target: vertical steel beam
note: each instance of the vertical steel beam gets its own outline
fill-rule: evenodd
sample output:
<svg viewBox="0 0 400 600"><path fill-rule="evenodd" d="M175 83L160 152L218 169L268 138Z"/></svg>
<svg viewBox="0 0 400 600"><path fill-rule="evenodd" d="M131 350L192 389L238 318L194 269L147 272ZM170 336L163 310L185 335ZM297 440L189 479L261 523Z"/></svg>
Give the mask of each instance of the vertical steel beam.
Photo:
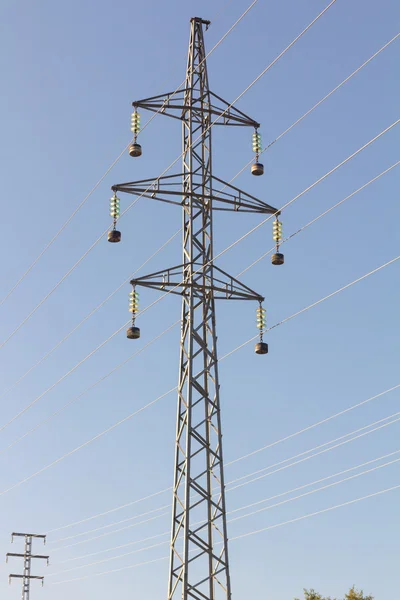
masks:
<svg viewBox="0 0 400 600"><path fill-rule="evenodd" d="M183 129L183 280L187 285L183 292L175 460L175 468L168 600L181 596L183 600L190 598L198 600L230 600L231 595L229 571L219 389L215 308L213 287L213 250L212 201L204 202L204 196L212 197L212 162L210 96L202 26L209 23L195 17L191 22L191 28L182 119ZM192 286L196 283L203 286L204 293L194 295ZM194 263L201 264L201 269L192 267ZM191 108L202 108L197 113Z"/></svg>

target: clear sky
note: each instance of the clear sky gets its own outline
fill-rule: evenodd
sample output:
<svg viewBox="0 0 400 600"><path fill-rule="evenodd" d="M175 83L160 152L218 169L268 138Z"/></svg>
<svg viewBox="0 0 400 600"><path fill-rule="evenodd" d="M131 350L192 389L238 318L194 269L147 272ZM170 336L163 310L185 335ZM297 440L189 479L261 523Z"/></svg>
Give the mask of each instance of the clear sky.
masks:
<svg viewBox="0 0 400 600"><path fill-rule="evenodd" d="M184 79L190 16L214 20L205 38L209 50L251 3L244 0L115 1L32 2L2 2L0 16L1 114L0 173L3 195L1 299L5 296L130 140L131 100L174 90ZM5 491L177 385L179 330L177 326L139 355L13 447L7 447L98 380L180 318L180 298L167 297L139 319L143 337L135 344L119 333L0 434L0 555L22 548L8 543L11 530L44 533L168 488L173 480L175 392L84 448L9 492ZM399 384L399 338L400 260L269 333L270 355L256 357L251 343L220 363L225 459L227 463ZM12 338L1 349L1 426L43 393L129 319L126 285L8 394L3 394L112 292L181 226L180 209L141 198L120 222L124 243L112 246L104 238ZM291 600L307 586L338 597L354 583L380 600L393 600L398 594L399 513L400 489L370 499L234 541L230 545L233 598ZM268 256L244 275L242 281L265 296L270 326L399 255L399 167L386 174L283 246L285 267L273 267ZM235 183L274 206L282 206L398 119L400 43L398 39L264 154L265 177L254 178L247 169ZM43 590L34 582L32 600L135 598L157 600L166 596L168 561L168 536L139 541L169 531L170 508L69 541L56 541L170 505L170 493L166 493L75 527L49 533L50 568L35 563L34 572L48 575ZM339 0L240 101L237 106L261 123L264 146L280 134L399 32L399 0ZM44 256L0 309L0 346L109 225L108 206L111 184L159 175L181 152L180 123L158 116L140 137L144 155L136 161L125 154ZM233 101L327 4L328 0L260 0L208 60L211 90ZM399 421L359 439L226 494L229 512L400 450ZM291 234L399 160L400 123L283 212L284 234ZM398 412L400 388L301 435L225 468L228 482L291 457ZM230 538L291 520L400 484L400 462L229 524ZM219 128L214 131L214 174L228 181L251 159L251 130ZM254 305L219 302L217 308L219 352L221 356L256 334ZM272 247L270 222L220 258L219 265L235 275ZM259 216L220 213L215 218L215 252L219 252L260 221ZM142 274L181 262L180 236L141 270ZM14 561L0 569L0 598L20 598L19 582L7 585L8 571L18 572L22 565ZM259 505L265 507L343 478L346 474ZM68 560L137 541L141 543L73 561ZM400 457L400 453L350 472L348 476ZM141 291L142 307L157 299L157 292ZM121 528L118 532L66 548L60 547ZM55 582L87 576L81 580L54 586ZM133 199L121 196L122 209ZM91 567L85 564L120 557ZM114 568L124 570L95 577Z"/></svg>

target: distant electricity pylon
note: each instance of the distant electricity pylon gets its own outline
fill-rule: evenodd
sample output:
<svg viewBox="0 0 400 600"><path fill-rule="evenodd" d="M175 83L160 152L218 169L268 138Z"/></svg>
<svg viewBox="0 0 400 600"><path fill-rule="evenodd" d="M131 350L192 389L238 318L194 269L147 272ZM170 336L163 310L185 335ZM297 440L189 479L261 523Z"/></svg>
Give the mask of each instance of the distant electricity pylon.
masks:
<svg viewBox="0 0 400 600"><path fill-rule="evenodd" d="M134 339L140 338L140 329L134 324L139 308L138 285L182 296L182 310L175 459L175 476L173 488L173 509L168 600L180 597L184 600L230 600L231 592L229 569L218 371L215 299L257 301L257 326L261 335L254 351L259 354L266 354L269 346L262 340L266 324L263 297L215 265L213 251L213 210L268 214L275 215L273 232L277 252L272 256L272 264L283 264L284 258L278 249L283 235L278 209L223 181L212 174L212 125L252 126L255 160L250 172L262 176L264 169L258 158L262 148L258 123L209 90L203 31L211 22L192 17L185 89L133 102L132 127L134 138L129 150L130 156L139 157L143 150L136 140L140 129L139 108L155 112L180 120L183 126L183 173L170 175L112 186L111 211L114 226L108 237L110 242L119 242L122 234L116 228L120 212L118 191L174 204L183 208L183 263L131 281L132 288L131 297L132 326L127 330L127 338Z"/></svg>
<svg viewBox="0 0 400 600"><path fill-rule="evenodd" d="M25 546L23 554L17 553L6 553L6 563L9 557L16 557L24 559L24 563L23 574L9 574L9 580L10 584L12 578L17 578L22 579L22 600L29 600L30 594L30 581L33 579L37 579L41 580L43 586L44 576L39 576L31 575L31 559L45 559L49 565L49 556L37 555L32 554L32 546L33 538L41 538L45 544L46 539L45 535L22 533L17 533L13 532L11 538L12 543L15 537L25 537Z"/></svg>

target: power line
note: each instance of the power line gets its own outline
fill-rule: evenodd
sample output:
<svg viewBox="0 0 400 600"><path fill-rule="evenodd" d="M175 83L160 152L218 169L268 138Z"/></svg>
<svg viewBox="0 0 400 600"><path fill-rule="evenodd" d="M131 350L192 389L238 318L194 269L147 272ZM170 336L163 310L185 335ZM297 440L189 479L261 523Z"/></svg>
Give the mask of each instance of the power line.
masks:
<svg viewBox="0 0 400 600"><path fill-rule="evenodd" d="M128 569L136 568L137 567L146 565L165 560L169 557L162 557L155 559L151 560L142 562L132 566L115 569L111 571L104 572L96 575L104 575L106 574L118 572ZM92 575L88 575L83 577L71 579L66 581L56 582L52 584L50 582L50 585L56 585L62 584L89 578L93 576Z"/></svg>
<svg viewBox="0 0 400 600"><path fill-rule="evenodd" d="M202 134L190 144L190 148L194 146L199 139L204 134L230 110L239 99L256 84L281 57L313 26L337 0L331 0L327 7L320 12L313 20L265 69L247 86L232 103L227 106L225 110L221 112L216 119L214 119ZM38 309L85 258L100 241L108 230L108 227L78 260L67 272L52 289L29 314L0 345L0 350L8 342L31 317ZM133 207L144 194L150 190L152 186L151 185L143 192L121 213L120 218ZM178 161L183 156L183 152L160 174L159 178L169 171ZM214 260L220 256L221 255L217 255ZM159 299L164 298L162 295Z"/></svg>
<svg viewBox="0 0 400 600"><path fill-rule="evenodd" d="M141 269L145 266L157 255L179 234L180 230L174 234L163 244L147 259L140 266L132 275L132 276L126 279L95 308L88 313L81 321L48 352L38 361L25 372L22 376L0 395L0 399L1 399L14 389L25 377L41 364L75 332L92 316L106 304L116 293L122 289L127 282Z"/></svg>
<svg viewBox="0 0 400 600"><path fill-rule="evenodd" d="M26 412L40 400L77 369L81 365L85 362L99 350L103 347L121 331L125 328L126 324L125 324L115 331L106 339L68 371L54 383L32 401L20 411L10 419L10 420L0 427L0 433L21 416Z"/></svg>
<svg viewBox="0 0 400 600"><path fill-rule="evenodd" d="M262 154L268 150L279 140L288 133L296 126L299 124L333 94L349 81L382 52L400 37L400 33L398 33L356 69L347 77L314 105L295 121L285 130L280 134L263 149L260 154ZM252 161L250 161L235 175L234 180L250 165Z"/></svg>
<svg viewBox="0 0 400 600"><path fill-rule="evenodd" d="M62 561L55 564L64 564L72 561L79 560L83 558L86 558L97 555L107 552L123 548L145 542L150 540L157 539L166 535L170 534L169 530L162 533L150 536L131 542L112 547L107 549L98 551L75 557Z"/></svg>
<svg viewBox="0 0 400 600"><path fill-rule="evenodd" d="M134 554L156 548L162 546L164 546L169 543L167 541L163 541L158 543L149 545L149 546L124 553L117 556L106 559L99 560L86 565L82 565L50 574L48 577L51 577L77 570L97 565L106 562L119 559Z"/></svg>
<svg viewBox="0 0 400 600"><path fill-rule="evenodd" d="M126 531L135 527L146 524L162 517L170 516L170 505L168 505L169 510L167 510L153 517L124 526L115 530L102 533L87 539L64 545L53 549L54 552L77 546L85 543L95 541L122 531ZM101 526L98 530L104 529ZM83 535L88 533L86 531ZM70 539L75 536L72 536Z"/></svg>
<svg viewBox="0 0 400 600"><path fill-rule="evenodd" d="M400 421L400 411L382 419L373 422L361 428L359 428L346 434L297 454L288 458L228 482L226 491L227 493L292 467L354 441L381 429ZM138 523L109 532L84 540L56 548L55 551L60 550L96 540L128 529L137 525L148 522L148 520L144 520ZM52 543L56 543L77 538L88 534L92 531L99 531L121 523L138 518L138 514L136 516L92 530L70 536L53 541ZM252 479L231 487L232 484L239 482L254 476L258 475ZM166 511L155 518L159 518L168 515L170 511ZM170 506L166 505L155 510L163 510ZM276 467L280 467L271 472L270 470ZM349 436L354 436L346 440ZM329 448L325 448L332 444Z"/></svg>
<svg viewBox="0 0 400 600"><path fill-rule="evenodd" d="M56 240L83 206L94 192L95 192L105 178L117 163L129 147L129 143L122 151L102 176L83 200L73 212L67 220L49 242L27 269L16 283L1 301L0 306L7 300L22 282Z"/></svg>
<svg viewBox="0 0 400 600"><path fill-rule="evenodd" d="M361 147L317 180L289 201L279 208L279 213L292 204L309 191L339 169L364 150L397 125L400 121L400 119L398 119ZM214 260L226 252L245 239L250 235L257 230L273 217L275 215L271 215L263 220L241 237L230 245L214 258Z"/></svg>
<svg viewBox="0 0 400 600"><path fill-rule="evenodd" d="M239 539L246 537L282 526L312 517L321 514L328 512L332 510L353 504L363 500L377 496L400 488L400 484L371 494L369 494L353 500L349 501L311 513L273 525L263 528L231 538L231 541Z"/></svg>
<svg viewBox="0 0 400 600"><path fill-rule="evenodd" d="M377 466L355 474L304 493L268 506L234 518L229 521L231 523L236 521L262 512L302 498L315 493L325 490L329 488L370 473L396 463L400 461L400 457ZM355 466L335 474L290 490L269 498L264 499L256 503L251 504L236 510L239 511L244 510L252 506L269 501L274 498L289 494L296 490L300 490L315 484L319 481L325 481L337 476L362 467L399 453L400 451L398 450L384 456L368 461L360 465ZM236 511L230 511L231 513Z"/></svg>
<svg viewBox="0 0 400 600"><path fill-rule="evenodd" d="M177 389L177 386L175 386L160 396L124 418L115 423L111 426L84 443L60 457L34 473L0 493L1 496L25 483L78 451L113 430L120 425L124 423L154 404ZM293 315L274 325L267 330L269 331L288 321L319 304L327 299L332 297L348 288L358 282L392 264L400 258L400 254L399 256L373 270L320 300L299 311ZM219 360L223 360L252 341L254 336L225 355Z"/></svg>
<svg viewBox="0 0 400 600"><path fill-rule="evenodd" d="M313 429L355 409L385 395L390 392L400 388L400 383L367 399L331 415L310 425L269 444L235 459L227 463L227 466L248 458L277 445Z"/></svg>
<svg viewBox="0 0 400 600"><path fill-rule="evenodd" d="M389 172L400 164L400 161L398 161L364 184L347 196L323 212L303 226L282 240L281 245L292 239L294 237L305 230L319 220L347 201ZM259 257L252 263L240 272L236 277L239 277L249 270L274 251L275 247L274 247Z"/></svg>
<svg viewBox="0 0 400 600"><path fill-rule="evenodd" d="M267 150L320 105L354 76L400 36L399 33L376 52L350 75L332 90L303 115L293 123L262 151L263 152ZM10 387L0 396L2 398L18 385L32 370L38 366L45 360L65 341L76 331L112 297L131 279L128 278L94 309L75 327L47 353L27 371ZM312 221L290 236L284 239L282 243L290 239L312 224L317 220L335 208L381 176L399 164L397 163L357 190L352 194ZM155 251L152 256L148 259L137 269L133 275L137 272L172 241L181 231L181 227L172 237ZM259 258L237 276L240 276L272 252L273 248ZM247 168L252 161L249 162L230 180L230 184Z"/></svg>
<svg viewBox="0 0 400 600"><path fill-rule="evenodd" d="M110 166L93 187L83 200L72 213L61 227L23 274L17 282L0 302L0 308L7 299L8 299L57 239L97 189L121 158L129 147L131 142L129 142L120 153ZM234 29L255 5L258 0L254 0L251 4L230 28L214 46L206 56L204 60L206 60ZM142 133L146 128L163 109L159 109L148 121L142 128ZM89 251L72 267L72 271L79 264L97 243L97 240L94 245L90 247ZM71 269L61 281L57 285L43 301L45 301L70 273ZM176 94L185 82L185 79L174 92L171 96L172 97ZM42 303L41 302L27 318L28 320ZM226 8L225 6L218 14L218 17ZM99 238L104 236L104 232ZM22 326L26 321L20 325ZM8 339L4 342L7 343Z"/></svg>
<svg viewBox="0 0 400 600"><path fill-rule="evenodd" d="M269 330L271 330L285 323L299 315L311 309L341 292L372 275L395 262L400 259L400 255L399 255L376 268L355 280L328 295L312 304L304 308L290 316L286 318L272 326Z"/></svg>
<svg viewBox="0 0 400 600"><path fill-rule="evenodd" d="M56 543L73 539L87 535L93 533L124 523L137 519L141 517L156 513L166 509L170 509L170 504L166 504L157 508L135 515L136 516L126 518L119 521L115 522L83 532L71 536L67 536L63 538L59 538L51 543ZM147 522L147 521L142 521L142 523Z"/></svg>
<svg viewBox="0 0 400 600"><path fill-rule="evenodd" d="M334 205L313 219L283 240L282 244L293 238L333 210L383 176L399 165L400 161L398 161L364 184ZM109 341L126 326L126 323L104 342L98 346L95 350L90 353L81 361L77 363L74 367L55 383L15 416L7 423L0 428L0 432L30 408L46 394L73 372ZM38 429L43 424L64 410L68 406L77 400L110 375L119 367L109 373L65 405L59 410L55 412L49 417L45 418L41 423L19 438L0 452L4 452L12 447L17 443ZM240 276L254 266L272 252L274 247L262 255L237 275ZM161 247L148 259L144 262L146 263L172 240L178 233L179 233L180 229ZM170 328L155 338L145 346L145 348L167 332ZM253 341L258 336L254 336L248 341L243 343L240 347L242 347ZM119 288L108 297L109 298L125 284L121 284ZM328 296L317 302L321 302L330 297ZM62 342L59 342L47 356ZM23 379L28 373L28 371L17 383ZM107 300L106 298L99 307L103 305ZM123 366L128 361L125 361L120 365ZM303 310L308 310L312 305ZM142 314L147 310L143 309ZM85 319L89 318L90 314ZM293 318L288 316L288 319ZM67 338L72 333L71 331ZM136 272L141 268L139 267ZM365 277L369 275L368 273ZM174 325L178 323L177 321ZM278 325L277 323L274 327ZM236 348L233 352L237 350Z"/></svg>
<svg viewBox="0 0 400 600"><path fill-rule="evenodd" d="M241 483L230 488L228 491L232 491L239 488L264 478L313 458L361 438L374 432L400 421L400 411L389 416L374 422L368 425L330 441L319 445L309 450L300 453L294 456L276 463L267 467L241 477L229 483L231 484L237 482L257 474L262 473L249 481ZM284 465L273 471L266 473L264 472L278 465ZM361 431L358 435L346 440L345 437ZM324 449L308 456L303 456L320 448ZM340 440L344 440L328 448L324 447ZM299 459L287 465L283 464L298 457ZM374 426L378 425L368 431L364 431ZM398 418L394 419L395 415Z"/></svg>
<svg viewBox="0 0 400 600"><path fill-rule="evenodd" d="M39 429L43 425L63 412L67 408L85 395L110 376L127 364L131 360L140 354L150 346L179 324L178 320L161 333L148 342L140 349L131 355L126 359L120 363L110 371L88 387L82 392L76 396L75 396L61 407L46 417L32 428L0 451L0 455L10 449L18 443Z"/></svg>
<svg viewBox="0 0 400 600"><path fill-rule="evenodd" d="M124 323L117 331L79 362L56 382L4 425L0 428L0 432L30 408L39 400L73 372L116 335L128 324ZM400 122L400 120L398 120L384 130L324 175L284 205L280 210L288 206L346 163L374 142ZM305 229L314 222L329 212L349 198L369 185L383 175L399 164L399 161L371 180L333 207L303 227ZM268 217L262 221L218 254L213 260L215 260L239 243L261 226L272 217ZM138 314L142 315L169 294L173 292L179 285L166 292L154 301ZM245 271L258 262L261 258L252 263ZM178 232L176 232L170 239L174 238ZM296 231L291 237L297 234ZM256 338L251 338L251 341ZM157 254L159 250L154 253Z"/></svg>
<svg viewBox="0 0 400 600"><path fill-rule="evenodd" d="M230 541L241 539L253 535L306 519L340 508L354 504L358 502L390 492L400 488L400 484L342 503L292 519L283 522L246 533L230 538ZM95 574L96 577L102 576L108 574L128 570L164 560L168 557L162 557L149 561L147 561L132 565ZM93 577L93 575L87 575L81 577L55 582L51 585L58 585L68 583L75 581L79 581Z"/></svg>
<svg viewBox="0 0 400 600"><path fill-rule="evenodd" d="M306 224L283 240L282 243L284 243L303 231L308 227L358 193L400 164L400 160L373 178L353 192ZM9 449L17 443L38 429L43 424L64 410L68 406L81 397L114 372L121 366L125 365L127 361L123 361L120 366L117 367L105 376L98 380L98 381L65 405L60 409L48 417L4 449L0 453ZM238 276L243 274L268 255L274 249L272 248L243 270ZM148 346L170 330L170 327L168 329L148 343L141 351L148 347ZM27 407L20 414L22 414L39 399L45 394L43 394ZM255 338L253 337L242 345L241 347L254 340ZM79 367L83 362L81 361L73 368L75 369ZM90 357L93 354L89 354L84 360ZM8 424L2 427L4 428L13 421L11 420ZM139 353L136 353L127 360L135 356ZM179 322L176 322L172 327L176 325ZM18 415L12 420L14 420L20 415ZM71 370L66 376L72 372ZM168 243L167 241L164 246Z"/></svg>
<svg viewBox="0 0 400 600"><path fill-rule="evenodd" d="M313 303L304 308L270 327L266 331L270 331L283 324L289 321L299 315L305 312L327 300L333 297L339 293L372 275L395 262L400 259L400 255L394 258L357 279L342 287L328 295ZM259 336L253 336L253 337L244 342L239 346L222 357L222 358L226 358L240 349L244 347L256 339Z"/></svg>
<svg viewBox="0 0 400 600"><path fill-rule="evenodd" d="M382 464L312 490L266 507L232 518L228 519L229 524L234 522L254 515L302 498L365 475L394 464L400 461L400 457ZM341 471L318 480L303 485L268 498L252 503L226 513L229 515L255 506L292 493L344 474L356 470L393 456L399 453L400 450L393 452ZM76 570L87 568L110 561L119 559L132 554L162 546L169 542L165 541L118 555L75 567L58 571L48 576L52 577ZM57 564L63 564L77 559L70 559ZM85 555L79 558L85 558L91 555Z"/></svg>
<svg viewBox="0 0 400 600"><path fill-rule="evenodd" d="M172 392L176 390L176 387L175 387L153 400L108 428L82 444L57 459L45 467L41 469L5 490L0 493L1 496L16 488L30 480L34 477L47 470L51 467L60 462L69 456L70 456L106 434L125 422L126 422L142 412Z"/></svg>
<svg viewBox="0 0 400 600"><path fill-rule="evenodd" d="M278 209L277 213L279 213L297 200L336 171L342 166L348 162L397 125L400 121L400 118L385 129L337 165L300 193ZM213 258L208 264L210 264L219 258L261 227L275 215L271 215L263 220L235 241L228 246ZM181 286L183 282L181 282L160 296L139 313L138 316L143 314ZM254 336L250 341L255 340ZM126 210L130 208L129 206Z"/></svg>
<svg viewBox="0 0 400 600"><path fill-rule="evenodd" d="M148 495L143 498L125 504L98 514L94 516L76 521L67 525L52 529L48 531L48 534L87 522L96 518L104 516L112 513L124 508L129 507L140 502L145 501L162 494L171 490L171 487L169 487L149 495Z"/></svg>
<svg viewBox="0 0 400 600"><path fill-rule="evenodd" d="M226 467L252 456L302 434L345 414L352 411L385 395L395 390L400 388L400 383L370 397L347 408L333 414L293 433L285 436L271 443L251 452L237 458L226 463ZM170 491L172 487L168 487L139 499L118 506L108 510L66 525L48 530L49 534L91 521L97 518L103 517L123 509L153 498L162 494ZM49 543L54 543L58 540L51 542Z"/></svg>

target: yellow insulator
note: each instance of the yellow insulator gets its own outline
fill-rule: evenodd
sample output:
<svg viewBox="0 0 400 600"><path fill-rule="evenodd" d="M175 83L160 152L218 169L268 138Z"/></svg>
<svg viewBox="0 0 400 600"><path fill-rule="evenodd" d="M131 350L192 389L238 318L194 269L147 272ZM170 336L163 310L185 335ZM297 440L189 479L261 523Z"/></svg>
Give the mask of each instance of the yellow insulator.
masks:
<svg viewBox="0 0 400 600"><path fill-rule="evenodd" d="M141 121L140 114L136 111L134 111L131 116L131 130L134 135L138 134L140 130L140 125Z"/></svg>
<svg viewBox="0 0 400 600"><path fill-rule="evenodd" d="M253 133L252 140L252 145L253 153L254 151L257 155L261 153L262 149L262 145L261 134L256 131L256 132Z"/></svg>
<svg viewBox="0 0 400 600"><path fill-rule="evenodd" d="M266 328L266 310L261 306L256 309L256 325L258 329L262 330Z"/></svg>
<svg viewBox="0 0 400 600"><path fill-rule="evenodd" d="M139 308L139 293L135 290L134 290L130 292L129 297L129 312L133 313L134 314L138 312Z"/></svg>
<svg viewBox="0 0 400 600"><path fill-rule="evenodd" d="M117 219L119 217L120 213L120 199L114 193L114 195L110 200L110 214L113 219Z"/></svg>
<svg viewBox="0 0 400 600"><path fill-rule="evenodd" d="M273 224L273 240L277 243L281 242L282 238L282 223L277 219L276 219Z"/></svg>

